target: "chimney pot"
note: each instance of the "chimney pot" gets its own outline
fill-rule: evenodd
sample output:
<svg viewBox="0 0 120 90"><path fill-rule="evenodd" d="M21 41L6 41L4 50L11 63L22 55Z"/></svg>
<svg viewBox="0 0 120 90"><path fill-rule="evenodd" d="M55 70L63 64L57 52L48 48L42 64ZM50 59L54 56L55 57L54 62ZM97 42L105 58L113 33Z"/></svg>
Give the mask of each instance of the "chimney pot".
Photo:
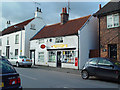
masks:
<svg viewBox="0 0 120 90"><path fill-rule="evenodd" d="M67 8L65 6L65 13L67 13Z"/></svg>
<svg viewBox="0 0 120 90"><path fill-rule="evenodd" d="M99 4L99 11L101 8L101 4Z"/></svg>
<svg viewBox="0 0 120 90"><path fill-rule="evenodd" d="M62 8L62 13L64 13L64 8Z"/></svg>

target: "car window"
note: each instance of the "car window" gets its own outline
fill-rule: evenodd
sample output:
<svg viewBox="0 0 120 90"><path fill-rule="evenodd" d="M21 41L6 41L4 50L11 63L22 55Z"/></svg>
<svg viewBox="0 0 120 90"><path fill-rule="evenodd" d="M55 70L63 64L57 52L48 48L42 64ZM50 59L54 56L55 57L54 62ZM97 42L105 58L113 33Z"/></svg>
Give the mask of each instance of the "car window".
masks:
<svg viewBox="0 0 120 90"><path fill-rule="evenodd" d="M97 63L97 59L95 57L94 59L90 59L89 64L91 64L95 65Z"/></svg>
<svg viewBox="0 0 120 90"><path fill-rule="evenodd" d="M15 73L16 72L12 65L9 64L4 61L5 60L0 60L0 74L13 73Z"/></svg>
<svg viewBox="0 0 120 90"><path fill-rule="evenodd" d="M107 66L112 65L113 65L111 62L105 59L99 59L99 60L98 64L101 65L109 65Z"/></svg>

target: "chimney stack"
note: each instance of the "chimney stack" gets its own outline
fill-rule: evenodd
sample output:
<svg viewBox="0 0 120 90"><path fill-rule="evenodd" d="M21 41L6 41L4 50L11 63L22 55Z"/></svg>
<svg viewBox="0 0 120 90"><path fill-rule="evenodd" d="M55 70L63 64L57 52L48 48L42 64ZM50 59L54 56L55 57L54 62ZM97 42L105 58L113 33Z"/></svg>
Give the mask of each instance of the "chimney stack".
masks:
<svg viewBox="0 0 120 90"><path fill-rule="evenodd" d="M101 4L99 4L99 10L101 10Z"/></svg>
<svg viewBox="0 0 120 90"><path fill-rule="evenodd" d="M38 6L37 9L35 13L35 18L42 18L41 14L42 14L41 8L40 10Z"/></svg>
<svg viewBox="0 0 120 90"><path fill-rule="evenodd" d="M64 24L68 21L69 15L67 12L67 8L65 7L66 8L62 8L61 19L61 24Z"/></svg>
<svg viewBox="0 0 120 90"><path fill-rule="evenodd" d="M10 27L11 23L10 21L11 20L7 21L7 28Z"/></svg>

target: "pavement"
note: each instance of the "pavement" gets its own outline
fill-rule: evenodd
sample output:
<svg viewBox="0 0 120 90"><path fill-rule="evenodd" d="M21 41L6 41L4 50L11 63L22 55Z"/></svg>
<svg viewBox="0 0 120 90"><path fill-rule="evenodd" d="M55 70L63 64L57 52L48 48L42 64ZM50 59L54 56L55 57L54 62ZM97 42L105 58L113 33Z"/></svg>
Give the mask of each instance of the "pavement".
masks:
<svg viewBox="0 0 120 90"><path fill-rule="evenodd" d="M50 71L55 71L67 73L80 75L80 70L76 69L66 68L52 67L39 65L35 65L31 67L34 68L42 69Z"/></svg>

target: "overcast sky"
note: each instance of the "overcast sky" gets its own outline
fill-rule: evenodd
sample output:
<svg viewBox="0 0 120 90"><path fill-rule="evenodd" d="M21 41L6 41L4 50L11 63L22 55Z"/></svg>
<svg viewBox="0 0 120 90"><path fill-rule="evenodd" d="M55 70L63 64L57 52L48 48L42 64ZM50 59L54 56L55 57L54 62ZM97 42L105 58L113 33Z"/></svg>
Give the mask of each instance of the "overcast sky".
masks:
<svg viewBox="0 0 120 90"><path fill-rule="evenodd" d="M23 21L30 19L34 17L34 13L36 9L36 7L40 7L41 8L43 13L42 14L44 21L45 19L46 24L52 24L60 22L60 13L62 12L62 8L65 7L67 7L68 3L66 2L40 2L39 1L40 5L36 4L33 2L0 2L0 19L1 17L0 21L1 25L0 23L0 30L4 30L2 29L6 28L6 23L9 19L10 20L12 25L16 24ZM102 4L103 7L108 1L109 1L111 0L106 0L107 2L70 2L70 16L69 14L70 18L68 19L73 19L78 18L83 16L87 16L87 15L95 13L99 8L99 4Z"/></svg>

